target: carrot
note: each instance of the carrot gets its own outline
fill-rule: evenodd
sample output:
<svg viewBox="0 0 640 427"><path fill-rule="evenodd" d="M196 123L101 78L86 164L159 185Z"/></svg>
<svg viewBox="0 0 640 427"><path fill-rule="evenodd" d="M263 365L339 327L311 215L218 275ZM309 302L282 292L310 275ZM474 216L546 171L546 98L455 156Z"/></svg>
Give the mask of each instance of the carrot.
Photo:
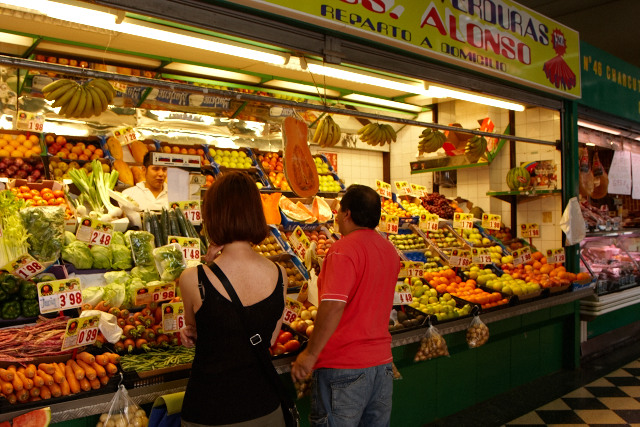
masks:
<svg viewBox="0 0 640 427"><path fill-rule="evenodd" d="M89 381L91 386L91 388L95 390L100 388L102 384L101 385L100 379L96 378L94 379Z"/></svg>
<svg viewBox="0 0 640 427"><path fill-rule="evenodd" d="M99 376L99 381L100 381L102 385L107 385L107 384L109 381L110 377L105 375L106 376L100 377Z"/></svg>
<svg viewBox="0 0 640 427"><path fill-rule="evenodd" d="M8 382L12 381L14 376L14 373L5 369L1 368L0 369L0 379L1 379Z"/></svg>
<svg viewBox="0 0 640 427"><path fill-rule="evenodd" d="M39 397L40 395L40 388L38 387L34 387L29 390L30 397Z"/></svg>
<svg viewBox="0 0 640 427"><path fill-rule="evenodd" d="M115 375L118 371L118 370L117 366L111 363L108 363L105 367L105 369L108 375Z"/></svg>
<svg viewBox="0 0 640 427"><path fill-rule="evenodd" d="M66 379L64 375L64 369L54 362L52 365L54 368L53 378L55 383L60 384L66 381Z"/></svg>
<svg viewBox="0 0 640 427"><path fill-rule="evenodd" d="M80 392L80 385L71 365L67 364L66 366L65 364L65 376L67 381L66 381L69 385L70 390L72 394L75 394Z"/></svg>
<svg viewBox="0 0 640 427"><path fill-rule="evenodd" d="M92 365L91 363L91 367L95 370L98 377L103 377L108 376L104 367L95 362Z"/></svg>
<svg viewBox="0 0 640 427"><path fill-rule="evenodd" d="M15 373L17 370L15 365L9 365L7 368L8 371Z"/></svg>
<svg viewBox="0 0 640 427"><path fill-rule="evenodd" d="M65 380L65 381L59 384L58 384L60 388L62 397L63 396L66 396L70 394L71 394L70 386L68 382L68 381Z"/></svg>
<svg viewBox="0 0 640 427"><path fill-rule="evenodd" d="M55 367L51 364L44 363L40 363L38 366L38 370L39 369L50 375L53 375L55 371Z"/></svg>
<svg viewBox="0 0 640 427"><path fill-rule="evenodd" d="M52 397L58 397L62 395L62 391L60 385L54 382L54 383L49 386L49 389L51 393Z"/></svg>
<svg viewBox="0 0 640 427"><path fill-rule="evenodd" d="M106 339L102 333L103 332L99 332L97 336L96 341L94 344L96 347L100 348L107 342Z"/></svg>
<svg viewBox="0 0 640 427"><path fill-rule="evenodd" d="M17 399L16 394L12 393L11 394L5 395L5 397L9 403L10 404L15 404L17 403Z"/></svg>
<svg viewBox="0 0 640 427"><path fill-rule="evenodd" d="M123 329L123 333L126 337L131 338L133 338L136 330L136 328L134 325L128 324L129 325L125 325Z"/></svg>
<svg viewBox="0 0 640 427"><path fill-rule="evenodd" d="M109 363L112 363L117 365L119 363L121 356L115 353L105 353L109 360Z"/></svg>
<svg viewBox="0 0 640 427"><path fill-rule="evenodd" d="M25 376L22 372L18 371L16 374L22 382L24 386L25 389L30 390L34 387L34 385L33 380L30 379Z"/></svg>
<svg viewBox="0 0 640 427"><path fill-rule="evenodd" d="M95 360L95 356L87 352L80 352L82 353L78 353L76 357L76 360L81 360L86 363L89 364L93 363Z"/></svg>
<svg viewBox="0 0 640 427"><path fill-rule="evenodd" d="M1 393L5 395L5 396L10 394L13 393L14 388L11 382L0 380L0 389Z"/></svg>
<svg viewBox="0 0 640 427"><path fill-rule="evenodd" d="M108 311L108 313L112 314L117 317L120 315L120 309L117 307L111 307Z"/></svg>
<svg viewBox="0 0 640 427"><path fill-rule="evenodd" d="M39 396L33 396L28 399L29 402L34 402L42 400Z"/></svg>
<svg viewBox="0 0 640 427"><path fill-rule="evenodd" d="M116 351L120 353L124 352L125 350L124 343L121 341L117 341L114 345Z"/></svg>
<svg viewBox="0 0 640 427"><path fill-rule="evenodd" d="M80 388L84 391L88 391L92 388L88 379L85 377L79 381L80 384Z"/></svg>
<svg viewBox="0 0 640 427"><path fill-rule="evenodd" d="M40 397L43 399L50 399L52 396L52 394L49 388L45 385L44 385L40 387Z"/></svg>
<svg viewBox="0 0 640 427"><path fill-rule="evenodd" d="M19 402L25 402L29 399L30 395L28 390L24 389L15 394Z"/></svg>
<svg viewBox="0 0 640 427"><path fill-rule="evenodd" d="M102 366L105 366L109 361L108 357L103 354L96 356L95 362Z"/></svg>
<svg viewBox="0 0 640 427"><path fill-rule="evenodd" d="M35 375L32 380L34 382L34 386L36 387L40 387L44 385L44 379L39 376L40 375Z"/></svg>
<svg viewBox="0 0 640 427"><path fill-rule="evenodd" d="M86 311L94 309L92 305L88 303L83 303L81 307L81 311Z"/></svg>
<svg viewBox="0 0 640 427"><path fill-rule="evenodd" d="M92 368L90 364L87 363L82 360L78 359L76 363L78 364L78 366L84 370L86 378L89 380L94 380L97 376L97 375L96 371Z"/></svg>
<svg viewBox="0 0 640 427"><path fill-rule="evenodd" d="M137 349L141 349L145 351L149 351L150 349L148 345L148 341L146 339L140 338L136 340L135 344Z"/></svg>
<svg viewBox="0 0 640 427"><path fill-rule="evenodd" d="M109 310L110 306L111 305L107 302L105 301L101 301L92 309L106 312Z"/></svg>
<svg viewBox="0 0 640 427"><path fill-rule="evenodd" d="M14 376L12 382L13 389L17 392L21 392L24 388L24 384L20 377L17 374L17 372L14 372ZM18 395L18 393L15 394Z"/></svg>
<svg viewBox="0 0 640 427"><path fill-rule="evenodd" d="M42 370L38 368L37 374L39 377L43 379L45 385L49 386L55 383L53 376L48 374Z"/></svg>
<svg viewBox="0 0 640 427"><path fill-rule="evenodd" d="M28 378L32 379L36 374L36 366L33 364L28 364L26 368L25 369L25 376Z"/></svg>
<svg viewBox="0 0 640 427"><path fill-rule="evenodd" d="M67 366L70 366L72 369L76 378L78 381L84 378L85 376L85 372L73 359L69 359L67 362Z"/></svg>

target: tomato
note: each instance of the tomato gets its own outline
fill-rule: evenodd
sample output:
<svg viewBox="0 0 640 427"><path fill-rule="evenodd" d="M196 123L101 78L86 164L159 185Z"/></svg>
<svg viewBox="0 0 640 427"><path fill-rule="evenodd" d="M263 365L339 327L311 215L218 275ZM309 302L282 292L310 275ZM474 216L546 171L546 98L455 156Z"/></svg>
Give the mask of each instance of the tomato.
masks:
<svg viewBox="0 0 640 427"><path fill-rule="evenodd" d="M64 197L57 197L55 200L57 205L62 205L66 204L66 201Z"/></svg>
<svg viewBox="0 0 640 427"><path fill-rule="evenodd" d="M278 343L276 343L272 348L272 354L275 356L282 354L285 352L285 348L282 344Z"/></svg>
<svg viewBox="0 0 640 427"><path fill-rule="evenodd" d="M25 185L19 187L19 191L22 193L29 193L31 189L31 188Z"/></svg>
<svg viewBox="0 0 640 427"><path fill-rule="evenodd" d="M43 200L43 197L39 196L40 195L37 195L33 196L33 199L34 201Z"/></svg>
<svg viewBox="0 0 640 427"><path fill-rule="evenodd" d="M55 198L54 194L51 192L44 192L43 190L42 195L42 199L47 200L55 199Z"/></svg>
<svg viewBox="0 0 640 427"><path fill-rule="evenodd" d="M281 331L278 336L277 341L277 343L283 344L283 345L287 342L291 340L293 336L291 332L285 331Z"/></svg>
<svg viewBox="0 0 640 427"><path fill-rule="evenodd" d="M294 339L289 341L284 344L285 352L293 352L299 350L301 345L299 341Z"/></svg>
<svg viewBox="0 0 640 427"><path fill-rule="evenodd" d="M55 198L50 198L52 199L47 200L47 205L54 206L58 205L57 204L57 202Z"/></svg>
<svg viewBox="0 0 640 427"><path fill-rule="evenodd" d="M34 201L30 199L28 200L26 200L26 205L27 207L34 206Z"/></svg>
<svg viewBox="0 0 640 427"><path fill-rule="evenodd" d="M61 197L64 198L65 194L63 190L55 190L54 192L53 190L53 195L57 198Z"/></svg>
<svg viewBox="0 0 640 427"><path fill-rule="evenodd" d="M45 206L47 205L47 201L46 201L42 199L38 200L36 202L37 207L38 206Z"/></svg>
<svg viewBox="0 0 640 427"><path fill-rule="evenodd" d="M31 193L25 192L27 193L21 193L22 198L26 200L30 200L33 199L33 195Z"/></svg>
<svg viewBox="0 0 640 427"><path fill-rule="evenodd" d="M18 194L19 193L19 189L15 187L13 187L9 190L14 194Z"/></svg>
<svg viewBox="0 0 640 427"><path fill-rule="evenodd" d="M40 196L40 191L36 189L31 189L30 192L33 196Z"/></svg>

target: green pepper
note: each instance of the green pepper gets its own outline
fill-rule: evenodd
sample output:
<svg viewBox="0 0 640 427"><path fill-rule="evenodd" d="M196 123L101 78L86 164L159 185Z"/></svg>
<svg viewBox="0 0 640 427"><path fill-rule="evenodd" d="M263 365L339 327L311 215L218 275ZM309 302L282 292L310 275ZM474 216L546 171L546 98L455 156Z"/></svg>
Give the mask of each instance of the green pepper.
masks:
<svg viewBox="0 0 640 427"><path fill-rule="evenodd" d="M8 302L4 302L0 310L0 318L7 320L15 319L20 316L21 312L21 307L20 302L16 301L12 301Z"/></svg>
<svg viewBox="0 0 640 427"><path fill-rule="evenodd" d="M19 292L20 286L18 278L10 274L6 274L1 277L0 287L8 294L15 294Z"/></svg>
<svg viewBox="0 0 640 427"><path fill-rule="evenodd" d="M0 287L0 302L4 301L8 296L6 292Z"/></svg>
<svg viewBox="0 0 640 427"><path fill-rule="evenodd" d="M20 294L21 298L25 300L32 299L38 299L37 285L35 283L24 280L21 280L20 285Z"/></svg>
<svg viewBox="0 0 640 427"><path fill-rule="evenodd" d="M27 317L36 317L40 314L39 301L36 299L24 299L21 303L22 316Z"/></svg>

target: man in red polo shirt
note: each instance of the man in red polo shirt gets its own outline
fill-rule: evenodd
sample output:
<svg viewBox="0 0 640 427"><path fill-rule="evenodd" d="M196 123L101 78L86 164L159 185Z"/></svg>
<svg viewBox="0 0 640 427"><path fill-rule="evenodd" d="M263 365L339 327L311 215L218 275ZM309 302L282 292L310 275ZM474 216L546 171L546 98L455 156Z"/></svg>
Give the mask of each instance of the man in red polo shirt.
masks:
<svg viewBox="0 0 640 427"><path fill-rule="evenodd" d="M313 334L306 348L293 363L291 373L294 380L302 380L313 370L311 426L389 426L390 420L393 382L391 340L388 325L400 264L398 255L393 245L376 231L381 212L380 198L373 189L360 185L351 185L341 200L335 220L343 237L331 246L326 256L318 281L320 302Z"/></svg>

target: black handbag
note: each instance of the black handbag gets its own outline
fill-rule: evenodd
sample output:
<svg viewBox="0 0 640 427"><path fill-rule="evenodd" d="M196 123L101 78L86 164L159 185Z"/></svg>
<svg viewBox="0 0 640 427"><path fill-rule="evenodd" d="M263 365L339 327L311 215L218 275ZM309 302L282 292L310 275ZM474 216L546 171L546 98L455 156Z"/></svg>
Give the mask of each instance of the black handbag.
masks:
<svg viewBox="0 0 640 427"><path fill-rule="evenodd" d="M220 281L226 290L243 323L245 331L258 360L263 368L264 372L274 386L280 398L281 405L286 427L299 427L300 423L300 417L294 402L287 392L273 364L268 355L269 353L265 342L260 335L256 333L251 333L252 329L248 323L248 317L246 311L229 280L219 267L213 262L209 267ZM202 265L198 266L199 274L205 275Z"/></svg>

